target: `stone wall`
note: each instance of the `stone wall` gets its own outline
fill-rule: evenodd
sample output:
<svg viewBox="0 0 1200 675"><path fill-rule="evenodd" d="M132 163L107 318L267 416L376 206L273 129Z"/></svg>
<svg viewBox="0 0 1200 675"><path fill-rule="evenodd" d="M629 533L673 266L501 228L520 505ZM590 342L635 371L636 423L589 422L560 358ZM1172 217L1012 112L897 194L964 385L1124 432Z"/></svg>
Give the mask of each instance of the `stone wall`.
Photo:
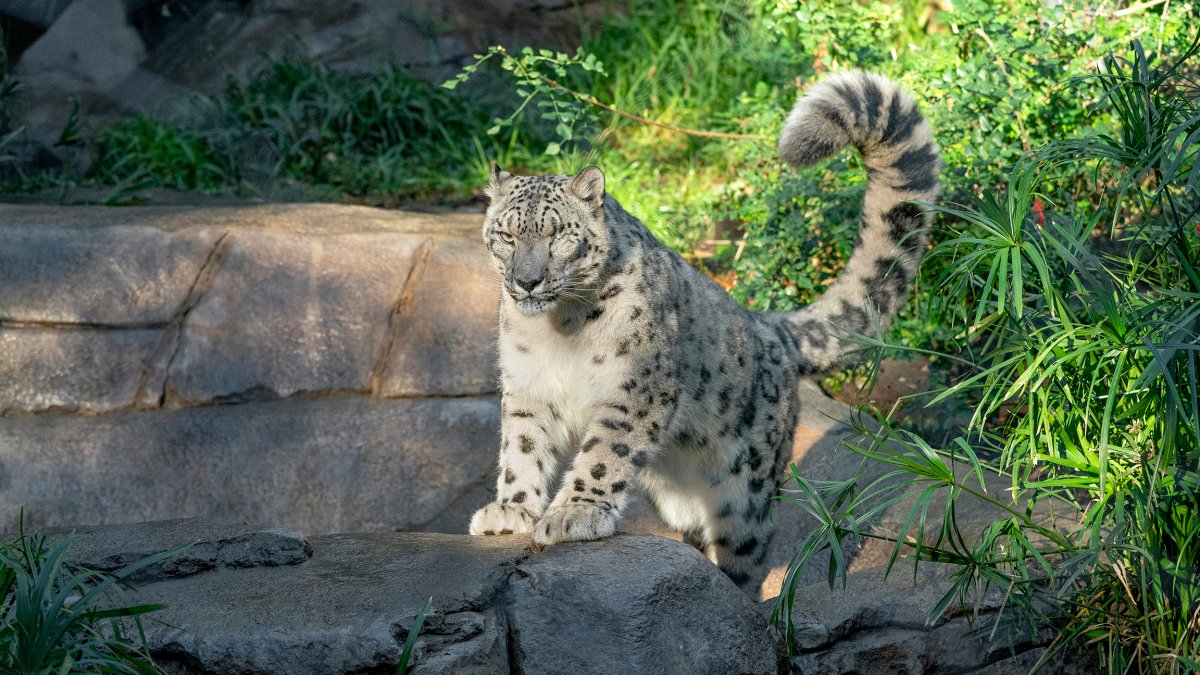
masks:
<svg viewBox="0 0 1200 675"><path fill-rule="evenodd" d="M475 214L434 216L341 206L283 205L204 209L9 206L0 206L0 505L0 530L13 528L21 506L32 524L92 524L202 515L283 524L319 532L405 529L423 526L474 487L486 486L498 440L493 324L499 295L489 278Z"/></svg>

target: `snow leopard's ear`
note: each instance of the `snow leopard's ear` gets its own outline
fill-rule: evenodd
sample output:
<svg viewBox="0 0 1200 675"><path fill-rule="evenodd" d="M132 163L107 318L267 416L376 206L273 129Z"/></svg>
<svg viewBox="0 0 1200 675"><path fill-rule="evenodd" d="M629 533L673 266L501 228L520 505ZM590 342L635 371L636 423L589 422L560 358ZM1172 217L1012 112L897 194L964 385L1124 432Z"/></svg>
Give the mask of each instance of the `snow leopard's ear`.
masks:
<svg viewBox="0 0 1200 675"><path fill-rule="evenodd" d="M602 204L605 191L605 178L603 172L595 166L586 168L569 180L567 188L570 193L594 208L599 208Z"/></svg>
<svg viewBox="0 0 1200 675"><path fill-rule="evenodd" d="M493 162L490 177L489 185L485 188L485 192L490 199L494 201L502 197L507 190L509 180L512 178L512 174L501 169L497 163Z"/></svg>

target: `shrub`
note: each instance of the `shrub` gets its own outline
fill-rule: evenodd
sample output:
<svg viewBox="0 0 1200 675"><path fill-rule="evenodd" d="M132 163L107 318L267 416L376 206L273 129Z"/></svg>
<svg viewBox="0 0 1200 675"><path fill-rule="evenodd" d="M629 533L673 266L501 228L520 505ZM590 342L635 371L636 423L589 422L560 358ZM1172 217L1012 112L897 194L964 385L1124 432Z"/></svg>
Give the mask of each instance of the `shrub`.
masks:
<svg viewBox="0 0 1200 675"><path fill-rule="evenodd" d="M369 75L344 75L307 59L287 58L270 62L243 82L230 78L224 96L197 99L188 118L174 125L139 117L119 122L100 135L97 180L127 184L133 189L152 186L205 191L230 191L269 197L281 191L293 198L297 194L381 204L403 203L417 197L436 198L439 193L467 194L485 172L486 156L496 148L483 145L486 118L482 107L417 80L391 65Z"/></svg>
<svg viewBox="0 0 1200 675"><path fill-rule="evenodd" d="M734 269L733 297L758 310L790 310L811 302L839 272L853 244L864 175L857 156L842 156L795 173L779 161L773 142L801 85L831 70L857 66L888 74L913 91L935 129L948 170L944 178L947 198L960 200L1003 185L1005 169L1031 148L1079 130L1111 126L1108 113L1088 113L1099 91L1093 83L1064 89L1061 79L1091 73L1100 54L1129 37L1146 36L1166 48L1178 47L1195 19L1191 5L1168 10L1154 5L1119 11L1080 3L1054 7L1032 0L1000 6L981 0L964 0L945 10L927 3L842 0L827 2L724 0L713 2L636 2L587 31L577 55L501 52L525 111L553 101L553 114L573 122L544 168L571 172L593 162L605 167L613 193L662 240L689 255L697 242L734 222L734 236L744 233L743 246L718 248L717 269ZM927 298L919 298L895 324L908 341L926 346L941 344L942 335L914 314ZM926 282L936 279L940 270L926 266Z"/></svg>
<svg viewBox="0 0 1200 675"><path fill-rule="evenodd" d="M933 620L953 601L967 602L989 587L1005 594L1009 630L1054 629L1054 648L1092 644L1109 672L1174 673L1200 669L1200 378L1200 237L1196 227L1200 204L1196 160L1200 145L1200 106L1195 78L1199 39L1174 60L1152 60L1135 40L1129 58L1106 57L1097 75L1073 82L1071 87L1102 92L1096 105L1119 123L1112 130L1049 143L1013 167L1004 189L971 200L972 205L937 207L958 223L950 239L935 246L941 293L930 309L960 336L950 357L964 365L957 383L930 393L933 402L955 395L974 405L964 436L945 448L934 448L915 434L897 430L883 417L880 432L859 424L860 438L850 449L893 469L886 480L860 486L857 480L821 484L805 480L793 466L789 496L825 521L789 566L789 585L776 610L789 617L795 574L818 552L832 546L831 566L845 574L839 546L845 538L882 537L894 542L892 561L907 549L915 565L932 561L958 566L954 586L930 613ZM955 515L961 502L984 500L1003 514L978 532L960 532ZM900 532L869 532L863 524L906 497L913 503ZM1033 509L1051 504L1065 508L1066 532L1036 520ZM946 497L945 518L937 530L924 526L931 502L938 492ZM984 465L999 471L1007 485L985 478Z"/></svg>

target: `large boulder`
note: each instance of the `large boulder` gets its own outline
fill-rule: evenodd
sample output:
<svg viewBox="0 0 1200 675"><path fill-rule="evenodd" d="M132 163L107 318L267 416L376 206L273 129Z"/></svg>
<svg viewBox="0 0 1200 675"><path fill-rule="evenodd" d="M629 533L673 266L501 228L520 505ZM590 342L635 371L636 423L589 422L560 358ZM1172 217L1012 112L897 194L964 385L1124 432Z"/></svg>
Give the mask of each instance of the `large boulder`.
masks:
<svg viewBox="0 0 1200 675"><path fill-rule="evenodd" d="M145 44L127 20L124 0L89 0L74 2L64 7L41 37L24 52L14 70L14 77L24 83L27 98L23 117L28 131L36 140L53 144L65 127L72 112L72 102L86 106L115 88L136 70L146 55Z"/></svg>

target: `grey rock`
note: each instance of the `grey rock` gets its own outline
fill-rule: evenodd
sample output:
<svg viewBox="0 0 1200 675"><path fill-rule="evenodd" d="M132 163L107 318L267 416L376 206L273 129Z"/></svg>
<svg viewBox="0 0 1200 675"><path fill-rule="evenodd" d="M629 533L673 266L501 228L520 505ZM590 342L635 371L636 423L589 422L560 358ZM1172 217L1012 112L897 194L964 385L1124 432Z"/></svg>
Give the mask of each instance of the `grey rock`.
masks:
<svg viewBox="0 0 1200 675"><path fill-rule="evenodd" d="M526 536L479 537L402 533L318 536L311 538L311 556L278 565L212 565L183 576L163 574L138 582L129 600L168 606L143 619L146 638L157 663L170 673L218 672L324 674L380 672L392 669L424 603L431 598L432 608L416 638L412 672L624 672L775 673L780 663L777 645L757 607L691 547L657 537L620 535L605 541L562 545L532 554ZM75 541L76 559L106 562L156 550L180 538L215 544L269 535L234 524L191 520L88 529Z"/></svg>
<svg viewBox="0 0 1200 675"><path fill-rule="evenodd" d="M167 380L168 403L182 404L245 397L247 393L285 398L298 392L332 390L369 392L372 374L387 345L389 315L401 292L421 236L375 233L323 236L240 228L230 233L228 249L211 285L187 317L181 346Z"/></svg>
<svg viewBox="0 0 1200 675"><path fill-rule="evenodd" d="M658 537L621 535L599 543L557 545L521 563L512 582L512 670L535 673L629 672L634 673L777 673L778 659L774 640L763 617L756 615L751 601L700 554L689 546Z"/></svg>
<svg viewBox="0 0 1200 675"><path fill-rule="evenodd" d="M386 535L337 535L311 538L313 557L303 564L284 567L222 570L140 586L136 600L170 605L145 623L147 638L157 662L169 672L315 673L326 674L362 672L395 664L408 633L426 599L432 597L434 606L418 641L415 662L417 672L446 672L446 668L492 672L505 672L507 623L503 611L503 590L515 564L526 555L527 540L513 537L483 539L448 535L394 534Z"/></svg>
<svg viewBox="0 0 1200 675"><path fill-rule="evenodd" d="M472 214L427 215L328 205L281 205L232 208L70 208L0 205L0 328L68 331L94 329L63 340L81 343L53 360L52 337L22 337L26 357L39 345L45 358L8 362L7 408L33 411L55 407L104 411L135 404L124 386L100 406L88 398L70 400L72 386L87 396L88 383L114 381L116 367L123 381L141 379L135 402L141 408L285 397L301 394L368 393L391 397L491 394L496 391L494 351L498 297L478 235L479 217ZM124 355L118 364L86 358L89 349L99 353L116 338L103 331L122 329L165 330L151 354L136 353L142 363L126 367L134 355ZM65 373L54 394L43 391L46 372Z"/></svg>
<svg viewBox="0 0 1200 675"><path fill-rule="evenodd" d="M405 292L392 319L393 346L382 374L379 391L384 396L488 394L498 391L499 374L496 365L497 320L500 292L496 274L490 267L486 251L475 237L457 239L443 238L430 244L405 285Z"/></svg>
<svg viewBox="0 0 1200 675"><path fill-rule="evenodd" d="M256 530L243 523L186 519L74 529L50 528L39 531L55 545L70 536L74 537L67 554L69 562L91 569L111 573L149 557L182 549L179 553L142 568L125 579L140 583L183 577L211 570L294 565L307 561L312 554L311 546L299 531L279 528Z"/></svg>
<svg viewBox="0 0 1200 675"><path fill-rule="evenodd" d="M199 93L169 80L156 73L139 66L106 92L107 101L111 106L123 111L140 113L159 119L171 120L184 119L196 112L195 104Z"/></svg>
<svg viewBox="0 0 1200 675"><path fill-rule="evenodd" d="M349 396L322 400L294 400L161 411L118 413L97 417L51 414L0 417L0 505L0 531L15 531L21 506L31 526L90 525L166 518L197 517L245 520L253 525L276 524L309 532L386 531L418 527L438 516L460 493L484 481L494 467L498 436L498 401L493 397L384 400Z"/></svg>
<svg viewBox="0 0 1200 675"><path fill-rule="evenodd" d="M458 71L458 58L483 51L493 44L534 44L570 52L579 44L579 16L572 7L594 19L603 16L607 4L590 0L577 3L551 2L520 5L512 0L412 0L403 3L381 2L330 3L317 0L265 0L240 7L231 3L207 3L197 8L157 45L147 59L147 68L180 86L210 94L221 93L228 75L244 78L264 65L264 57L304 56L345 71L362 72L391 61L434 84L442 81ZM194 59L195 54L204 54L204 60Z"/></svg>
<svg viewBox="0 0 1200 675"><path fill-rule="evenodd" d="M0 0L0 13L13 17L42 28L48 28L54 21L74 0Z"/></svg>
<svg viewBox="0 0 1200 675"><path fill-rule="evenodd" d="M62 208L0 205L0 321L26 323L79 324L106 327L161 327L168 323L182 304L222 230L215 227L188 228L174 231L162 227L179 209L132 209Z"/></svg>
<svg viewBox="0 0 1200 675"><path fill-rule="evenodd" d="M462 532L470 511L485 502L497 445L498 413L494 365L496 289L491 287L476 214L433 215L344 206L307 204L224 207L73 208L0 205L0 412L0 420L0 503L15 506L0 516L0 525L14 520L20 504L40 524L99 523L206 515L285 524L315 532L439 527Z"/></svg>
<svg viewBox="0 0 1200 675"><path fill-rule="evenodd" d="M102 96L136 69L146 54L141 38L126 20L126 8L123 0L89 0L85 2L73 2L61 12L43 35L24 52L15 68L15 77L25 84L28 101L25 113L27 129L35 139L53 141L63 129L71 110L69 97Z"/></svg>
<svg viewBox="0 0 1200 675"><path fill-rule="evenodd" d="M95 413L115 410L132 405L144 370L160 339L162 330L107 330L95 329L57 330L43 327L7 328L0 324L0 412L29 412L59 409Z"/></svg>
<svg viewBox="0 0 1200 675"><path fill-rule="evenodd" d="M987 672L997 675L1024 673L1041 654L1047 639L999 631L996 641L989 640L989 631L996 619L996 610L1003 605L1002 589L992 589L980 597L978 607L952 604L945 614L930 621L929 612L951 587L954 568L923 562L915 578L907 563L897 567L886 579L882 567L848 575L845 589L839 584L832 589L824 582L796 590L793 616L792 671L806 674L873 673L942 673ZM1075 672L1068 663L1055 662L1044 672L1057 673ZM764 615L774 609L773 601L762 604Z"/></svg>

